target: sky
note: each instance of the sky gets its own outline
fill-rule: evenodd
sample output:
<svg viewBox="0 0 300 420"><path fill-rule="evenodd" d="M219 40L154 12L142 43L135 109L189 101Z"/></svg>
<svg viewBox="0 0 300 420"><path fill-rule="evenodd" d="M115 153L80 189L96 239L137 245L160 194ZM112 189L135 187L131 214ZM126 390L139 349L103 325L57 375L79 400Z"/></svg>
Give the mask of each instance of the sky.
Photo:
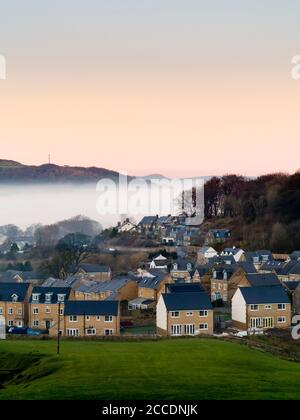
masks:
<svg viewBox="0 0 300 420"><path fill-rule="evenodd" d="M43 0L11 0L7 2L0 0L0 54L4 55L7 63L7 79L0 81L0 158L16 160L28 164L42 164L47 162L49 152L53 163L64 165L97 166L125 172L133 175L160 174L176 177L236 173L253 176L265 173L281 171L292 173L299 168L300 140L299 120L300 110L300 82L291 79L292 57L300 54L300 0L206 0Z"/></svg>

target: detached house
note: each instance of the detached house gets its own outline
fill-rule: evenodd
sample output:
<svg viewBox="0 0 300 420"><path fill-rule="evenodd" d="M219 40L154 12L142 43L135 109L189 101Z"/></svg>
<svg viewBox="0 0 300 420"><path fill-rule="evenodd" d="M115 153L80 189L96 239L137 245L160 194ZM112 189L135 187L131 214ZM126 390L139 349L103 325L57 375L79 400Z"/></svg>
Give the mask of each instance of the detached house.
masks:
<svg viewBox="0 0 300 420"><path fill-rule="evenodd" d="M234 247L230 248L226 248L222 251L221 256L233 256L235 262L243 261L245 259L244 255L244 251L242 249Z"/></svg>
<svg viewBox="0 0 300 420"><path fill-rule="evenodd" d="M91 280L100 281L106 281L111 280L112 276L112 272L110 267L105 265L100 264L82 263L75 267L74 266L70 267L68 271L68 275L81 275Z"/></svg>
<svg viewBox="0 0 300 420"><path fill-rule="evenodd" d="M287 328L291 326L291 304L287 293L283 287L279 286L274 286L270 287L244 287L238 288L232 299L232 321L235 328L246 331L247 330L261 330L273 328Z"/></svg>
<svg viewBox="0 0 300 420"><path fill-rule="evenodd" d="M29 302L29 327L42 330L44 329L48 330L50 335L56 335L59 327L61 328L63 319L64 309L64 305L73 293L71 288L57 287L34 287Z"/></svg>
<svg viewBox="0 0 300 420"><path fill-rule="evenodd" d="M204 246L199 249L197 253L197 263L200 264L204 264L208 263L211 258L215 257L219 256L218 255L217 251L213 248L208 246Z"/></svg>
<svg viewBox="0 0 300 420"><path fill-rule="evenodd" d="M208 296L205 292L198 291L186 292L179 287L170 293L161 294L157 306L157 330L158 334L172 336L180 336L189 335L193 336L202 334L209 335L213 335L213 308Z"/></svg>
<svg viewBox="0 0 300 420"><path fill-rule="evenodd" d="M64 312L62 334L66 336L76 337L93 336L105 336L120 335L120 325L119 302L115 301L68 301L65 305Z"/></svg>
<svg viewBox="0 0 300 420"><path fill-rule="evenodd" d="M31 289L30 284L22 283L0 283L0 316L4 317L5 321L5 325L9 327L23 327L27 326L28 322L28 302Z"/></svg>

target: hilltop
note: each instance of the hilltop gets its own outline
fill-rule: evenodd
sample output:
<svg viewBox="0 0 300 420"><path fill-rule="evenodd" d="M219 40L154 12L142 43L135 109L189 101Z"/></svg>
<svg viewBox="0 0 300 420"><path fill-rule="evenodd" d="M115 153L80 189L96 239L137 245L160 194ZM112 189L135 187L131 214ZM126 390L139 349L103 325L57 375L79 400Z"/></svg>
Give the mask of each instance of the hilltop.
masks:
<svg viewBox="0 0 300 420"><path fill-rule="evenodd" d="M95 182L102 178L116 179L120 174L117 172L103 168L91 167L67 166L61 166L53 164L45 164L37 166L27 165L11 160L0 159L0 183L22 182L26 183L39 182L64 182L68 181L75 182Z"/></svg>

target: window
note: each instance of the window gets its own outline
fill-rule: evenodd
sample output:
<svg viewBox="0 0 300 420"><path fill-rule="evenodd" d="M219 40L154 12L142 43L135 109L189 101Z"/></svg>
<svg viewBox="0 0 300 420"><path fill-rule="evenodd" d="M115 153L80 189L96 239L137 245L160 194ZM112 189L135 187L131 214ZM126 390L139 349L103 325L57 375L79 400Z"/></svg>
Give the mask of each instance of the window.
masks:
<svg viewBox="0 0 300 420"><path fill-rule="evenodd" d="M208 324L206 323L201 323L199 326L199 330L208 330Z"/></svg>
<svg viewBox="0 0 300 420"><path fill-rule="evenodd" d="M61 307L59 310L59 314L62 315L63 315L64 311Z"/></svg>
<svg viewBox="0 0 300 420"><path fill-rule="evenodd" d="M109 315L106 315L105 318L105 322L112 322L113 320L113 316Z"/></svg>
<svg viewBox="0 0 300 420"><path fill-rule="evenodd" d="M21 316L23 312L21 308L20 307L17 311L17 314Z"/></svg>
<svg viewBox="0 0 300 420"><path fill-rule="evenodd" d="M101 319L100 315L99 317L98 315L96 318L97 321L100 321Z"/></svg>
<svg viewBox="0 0 300 420"><path fill-rule="evenodd" d="M8 326L11 327L15 326L14 325L14 321L13 320L9 320L8 322Z"/></svg>
<svg viewBox="0 0 300 420"><path fill-rule="evenodd" d="M265 310L271 310L272 309L272 305L265 305Z"/></svg>
<svg viewBox="0 0 300 420"><path fill-rule="evenodd" d="M23 328L23 322L22 321L18 321L17 324L17 326L21 328L22 326Z"/></svg>
<svg viewBox="0 0 300 420"><path fill-rule="evenodd" d="M72 322L77 322L78 321L77 316L71 316L73 315L69 316L69 321Z"/></svg>
<svg viewBox="0 0 300 420"><path fill-rule="evenodd" d="M87 315L86 317L86 321L90 321L90 316Z"/></svg>
<svg viewBox="0 0 300 420"><path fill-rule="evenodd" d="M186 311L186 316L193 316L193 312L191 311L187 312Z"/></svg>
<svg viewBox="0 0 300 420"><path fill-rule="evenodd" d="M46 293L45 297L45 301L49 303L51 303L52 295L52 293Z"/></svg>
<svg viewBox="0 0 300 420"><path fill-rule="evenodd" d="M8 308L8 314L11 315L13 314L13 308Z"/></svg>
<svg viewBox="0 0 300 420"><path fill-rule="evenodd" d="M35 301L39 301L39 298L40 294L32 294L32 300Z"/></svg>
<svg viewBox="0 0 300 420"><path fill-rule="evenodd" d="M33 327L38 327L39 325L39 321L38 320L34 320L33 323Z"/></svg>
<svg viewBox="0 0 300 420"><path fill-rule="evenodd" d="M281 323L286 323L286 317L278 317L277 320L277 322L283 324Z"/></svg>
<svg viewBox="0 0 300 420"><path fill-rule="evenodd" d="M105 335L108 336L113 335L113 330L111 329L105 329L104 332Z"/></svg>
<svg viewBox="0 0 300 420"><path fill-rule="evenodd" d="M33 314L38 314L39 313L39 309L35 307L34 309L33 307Z"/></svg>
<svg viewBox="0 0 300 420"><path fill-rule="evenodd" d="M17 302L18 300L18 295L14 294L12 296L12 300L13 302Z"/></svg>
<svg viewBox="0 0 300 420"><path fill-rule="evenodd" d="M250 305L250 310L253 311L258 311L259 309L259 305L253 304L254 305Z"/></svg>
<svg viewBox="0 0 300 420"><path fill-rule="evenodd" d="M58 294L57 297L58 302L64 302L65 298L65 294Z"/></svg>
<svg viewBox="0 0 300 420"><path fill-rule="evenodd" d="M67 329L67 335L70 336L79 336L79 330L77 329Z"/></svg>
<svg viewBox="0 0 300 420"><path fill-rule="evenodd" d="M174 318L176 318L180 316L180 315L179 311L172 311L171 313L171 317Z"/></svg>
<svg viewBox="0 0 300 420"><path fill-rule="evenodd" d="M180 325L175 325L177 324L171 326L171 335L174 336L180 336L182 331L182 326Z"/></svg>
<svg viewBox="0 0 300 420"><path fill-rule="evenodd" d="M3 315L3 308L0 308L0 315Z"/></svg>
<svg viewBox="0 0 300 420"><path fill-rule="evenodd" d="M208 311L206 310L202 310L199 312L199 316L202 317L207 317L208 315Z"/></svg>
<svg viewBox="0 0 300 420"><path fill-rule="evenodd" d="M88 329L86 329L86 335L96 335L96 329L92 328Z"/></svg>
<svg viewBox="0 0 300 420"><path fill-rule="evenodd" d="M47 314L51 313L51 309L48 305L45 310L45 311Z"/></svg>
<svg viewBox="0 0 300 420"><path fill-rule="evenodd" d="M262 328L263 324L263 319L261 318L251 318L250 321L250 325L251 329Z"/></svg>
<svg viewBox="0 0 300 420"><path fill-rule="evenodd" d="M184 334L187 335L194 335L195 333L195 328L194 324L188 324L184 325Z"/></svg>
<svg viewBox="0 0 300 420"><path fill-rule="evenodd" d="M278 304L278 310L286 310L286 304Z"/></svg>

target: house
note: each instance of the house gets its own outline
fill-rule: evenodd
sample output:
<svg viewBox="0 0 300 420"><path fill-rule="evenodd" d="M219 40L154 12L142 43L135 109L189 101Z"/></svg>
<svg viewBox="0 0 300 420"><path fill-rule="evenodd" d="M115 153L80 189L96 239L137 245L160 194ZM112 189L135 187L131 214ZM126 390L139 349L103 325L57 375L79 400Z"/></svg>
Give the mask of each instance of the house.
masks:
<svg viewBox="0 0 300 420"><path fill-rule="evenodd" d="M34 287L29 301L29 326L34 329L45 330L49 330L49 335L56 335L63 320L65 302L71 297L73 297L73 293L71 288L57 287L59 288L51 287Z"/></svg>
<svg viewBox="0 0 300 420"><path fill-rule="evenodd" d="M177 291L172 293L165 293L160 296L157 306L157 333L164 336L180 336L189 335L193 336L203 334L212 336L214 327L213 320L213 308L208 296L205 292L192 291L184 292Z"/></svg>
<svg viewBox="0 0 300 420"><path fill-rule="evenodd" d="M26 327L28 324L28 303L30 294L32 287L29 283L0 283L0 316L4 317L6 327Z"/></svg>
<svg viewBox="0 0 300 420"><path fill-rule="evenodd" d="M61 334L67 336L71 337L108 336L120 335L120 325L119 302L115 301L67 301L64 308L63 317L63 321L61 327Z"/></svg>
<svg viewBox="0 0 300 420"><path fill-rule="evenodd" d="M89 279L97 281L106 281L111 280L112 276L112 272L110 267L105 265L100 264L82 263L75 267L74 266L70 267L68 271L68 275L83 275L88 277Z"/></svg>
<svg viewBox="0 0 300 420"><path fill-rule="evenodd" d="M200 284L198 283L178 283L172 284L166 284L165 287L165 293L178 293L197 292L204 292L204 290Z"/></svg>
<svg viewBox="0 0 300 420"><path fill-rule="evenodd" d="M174 282L190 282L192 281L193 273L193 263L190 261L184 259L178 258L172 265L172 267L170 273L172 278Z"/></svg>
<svg viewBox="0 0 300 420"><path fill-rule="evenodd" d="M28 283L37 284L42 281L45 277L45 276L40 273L36 271L26 271L12 270L8 270L6 271L0 275L0 284L1 282L8 283Z"/></svg>
<svg viewBox="0 0 300 420"><path fill-rule="evenodd" d="M149 265L150 269L162 269L167 270L170 263L170 260L162 255L160 254L151 261Z"/></svg>
<svg viewBox="0 0 300 420"><path fill-rule="evenodd" d="M151 300L157 302L160 295L164 289L165 283L171 283L172 281L170 274L165 271L161 270L153 270L147 274L140 277L138 285L138 297L147 300Z"/></svg>
<svg viewBox="0 0 300 420"><path fill-rule="evenodd" d="M210 295L212 301L222 301L225 303L229 301L228 297L229 281L234 272L234 268L229 266L228 267L224 265L225 266L215 266L212 270L212 275L210 283Z"/></svg>
<svg viewBox="0 0 300 420"><path fill-rule="evenodd" d="M281 283L275 273L250 273L246 271L243 267L239 266L234 272L230 279L228 286L228 302L231 302L232 298L236 291L240 287L253 287L276 286L280 286Z"/></svg>
<svg viewBox="0 0 300 420"><path fill-rule="evenodd" d="M120 222L117 227L118 233L133 232L134 232L137 230L137 226L133 223L127 217L122 223Z"/></svg>
<svg viewBox="0 0 300 420"><path fill-rule="evenodd" d="M246 261L252 263L257 268L255 269L259 269L263 264L272 262L274 259L271 251L269 250L257 250L259 251L251 252L247 252L245 253L245 257Z"/></svg>
<svg viewBox="0 0 300 420"><path fill-rule="evenodd" d="M235 262L238 262L243 260L244 252L242 249L234 247L230 248L226 248L222 251L221 256L233 256Z"/></svg>
<svg viewBox="0 0 300 420"><path fill-rule="evenodd" d="M144 231L146 233L153 231L155 228L156 223L158 219L158 218L157 214L156 216L147 216L143 217L141 221L139 222L138 227L140 231Z"/></svg>
<svg viewBox="0 0 300 420"><path fill-rule="evenodd" d="M292 295L293 305L293 312L296 314L300 314L300 283L299 281L293 282L285 282L283 283L284 287L286 287L291 295Z"/></svg>
<svg viewBox="0 0 300 420"><path fill-rule="evenodd" d="M291 326L291 304L286 291L282 286L276 286L270 287L244 287L238 288L232 299L232 326L243 331L263 330L273 328L287 328Z"/></svg>
<svg viewBox="0 0 300 420"><path fill-rule="evenodd" d="M205 244L207 245L215 243L221 243L231 238L231 231L228 229L210 229L205 238Z"/></svg>
<svg viewBox="0 0 300 420"><path fill-rule="evenodd" d="M211 258L219 256L216 250L212 247L208 246L204 246L200 248L197 253L197 263L200 264L206 264Z"/></svg>
<svg viewBox="0 0 300 420"><path fill-rule="evenodd" d="M79 286L74 292L75 300L108 300L128 301L134 299L138 296L138 286L137 279L134 279L133 276L126 275L121 275L113 278L112 280L104 282L88 281L83 281Z"/></svg>

